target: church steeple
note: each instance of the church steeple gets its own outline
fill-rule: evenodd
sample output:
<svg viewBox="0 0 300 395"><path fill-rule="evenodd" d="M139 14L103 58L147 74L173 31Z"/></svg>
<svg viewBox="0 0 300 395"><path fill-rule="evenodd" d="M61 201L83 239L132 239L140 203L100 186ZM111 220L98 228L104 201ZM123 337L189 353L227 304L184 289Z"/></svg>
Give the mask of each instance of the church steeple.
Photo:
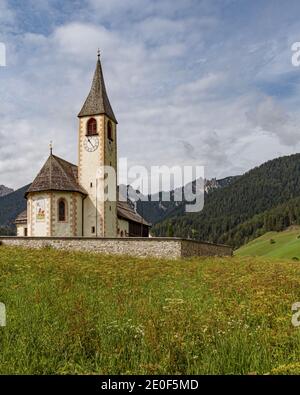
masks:
<svg viewBox="0 0 300 395"><path fill-rule="evenodd" d="M87 98L78 116L79 117L100 115L103 114L107 115L111 120L117 123L117 121L108 98L105 85L102 69L100 58L100 53L98 50L98 58L92 84L91 89Z"/></svg>

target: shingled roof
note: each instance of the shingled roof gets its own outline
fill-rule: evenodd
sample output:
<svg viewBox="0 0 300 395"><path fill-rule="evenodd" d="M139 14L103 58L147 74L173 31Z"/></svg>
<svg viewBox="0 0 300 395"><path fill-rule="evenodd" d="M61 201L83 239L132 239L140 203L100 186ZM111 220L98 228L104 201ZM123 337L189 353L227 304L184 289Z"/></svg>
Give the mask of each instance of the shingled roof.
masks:
<svg viewBox="0 0 300 395"><path fill-rule="evenodd" d="M131 208L128 202L119 201L117 207L118 216L119 218L123 218L130 221L142 224L146 226L151 226L147 221Z"/></svg>
<svg viewBox="0 0 300 395"><path fill-rule="evenodd" d="M15 220L15 223L18 224L26 224L27 222L27 209L26 209L18 215Z"/></svg>
<svg viewBox="0 0 300 395"><path fill-rule="evenodd" d="M49 157L39 173L27 191L26 190L25 196L31 192L38 192L54 190L57 191L63 191L78 192L87 195L86 191L79 185L78 180L78 170L77 166L66 161L56 156L51 153Z"/></svg>
<svg viewBox="0 0 300 395"><path fill-rule="evenodd" d="M86 191L78 184L78 167L52 154L52 150L46 162L33 182L25 193L25 197L32 192L59 191L63 191L78 192L84 195L87 195ZM117 213L118 217L127 220L138 223L141 223L146 226L152 226L137 213L134 210L128 203L129 202L118 201L117 206ZM27 219L27 213L25 209L16 219L16 223L24 223Z"/></svg>
<svg viewBox="0 0 300 395"><path fill-rule="evenodd" d="M100 56L98 56L96 67L90 92L78 116L78 117L89 116L104 114L117 123L117 121L108 98L105 85L100 58Z"/></svg>

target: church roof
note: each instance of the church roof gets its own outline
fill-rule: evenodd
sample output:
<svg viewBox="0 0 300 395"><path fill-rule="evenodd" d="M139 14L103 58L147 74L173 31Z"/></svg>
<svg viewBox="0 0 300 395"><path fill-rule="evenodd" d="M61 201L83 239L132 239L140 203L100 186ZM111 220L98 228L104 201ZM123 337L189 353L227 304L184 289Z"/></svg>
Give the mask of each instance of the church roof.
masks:
<svg viewBox="0 0 300 395"><path fill-rule="evenodd" d="M66 161L56 156L51 153L48 159L29 188L26 192L25 196L31 192L38 192L55 190L56 191L63 191L78 192L86 195L86 191L79 185L78 180L78 170L77 166Z"/></svg>
<svg viewBox="0 0 300 395"><path fill-rule="evenodd" d="M15 223L20 224L25 223L23 224L27 223L27 209L26 209L18 215L15 220Z"/></svg>
<svg viewBox="0 0 300 395"><path fill-rule="evenodd" d="M150 224L141 216L131 208L127 201L125 202L119 201L117 206L118 216L119 218L123 218L126 220L132 221L133 222L140 223L146 226L150 226Z"/></svg>
<svg viewBox="0 0 300 395"><path fill-rule="evenodd" d="M89 116L104 114L117 123L116 119L107 95L101 64L100 60L100 56L98 56L96 67L90 92L78 116L78 117Z"/></svg>
<svg viewBox="0 0 300 395"><path fill-rule="evenodd" d="M78 192L84 195L87 195L86 191L78 184L78 167L52 154L52 150L50 155L35 179L26 192L25 197L30 193L35 192L58 191ZM129 205L127 201L118 201L117 206L117 217L130 221L143 224L147 227L151 225L143 218ZM26 223L27 219L27 209L16 218L16 223Z"/></svg>

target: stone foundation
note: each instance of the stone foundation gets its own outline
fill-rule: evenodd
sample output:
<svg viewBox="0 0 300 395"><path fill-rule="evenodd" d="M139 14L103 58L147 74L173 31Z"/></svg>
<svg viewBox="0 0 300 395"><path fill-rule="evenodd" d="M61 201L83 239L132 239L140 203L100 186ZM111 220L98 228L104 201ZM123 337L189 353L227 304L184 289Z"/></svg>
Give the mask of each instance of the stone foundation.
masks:
<svg viewBox="0 0 300 395"><path fill-rule="evenodd" d="M232 249L228 246L177 238L78 238L61 238L39 237L0 237L0 241L1 245L38 249L48 247L65 250L82 251L114 255L126 255L140 257L151 257L171 259L187 258L197 256L232 256Z"/></svg>

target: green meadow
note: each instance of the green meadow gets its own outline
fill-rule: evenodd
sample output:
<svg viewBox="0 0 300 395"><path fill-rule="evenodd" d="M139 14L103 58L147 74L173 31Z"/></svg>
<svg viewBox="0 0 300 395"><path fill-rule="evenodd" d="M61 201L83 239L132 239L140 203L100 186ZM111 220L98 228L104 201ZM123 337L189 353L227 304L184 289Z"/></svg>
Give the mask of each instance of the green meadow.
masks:
<svg viewBox="0 0 300 395"><path fill-rule="evenodd" d="M253 240L236 251L236 255L243 256L261 256L279 258L287 258L296 260L300 260L300 227L295 229L287 230L280 232L269 232L258 238Z"/></svg>
<svg viewBox="0 0 300 395"><path fill-rule="evenodd" d="M291 307L294 302L300 301L300 264L294 261L254 257L209 258L174 261L105 256L50 250L24 250L0 246L0 302L5 303L7 312L7 326L0 328L0 374L267 374L300 373L300 330L291 324L292 313Z"/></svg>

